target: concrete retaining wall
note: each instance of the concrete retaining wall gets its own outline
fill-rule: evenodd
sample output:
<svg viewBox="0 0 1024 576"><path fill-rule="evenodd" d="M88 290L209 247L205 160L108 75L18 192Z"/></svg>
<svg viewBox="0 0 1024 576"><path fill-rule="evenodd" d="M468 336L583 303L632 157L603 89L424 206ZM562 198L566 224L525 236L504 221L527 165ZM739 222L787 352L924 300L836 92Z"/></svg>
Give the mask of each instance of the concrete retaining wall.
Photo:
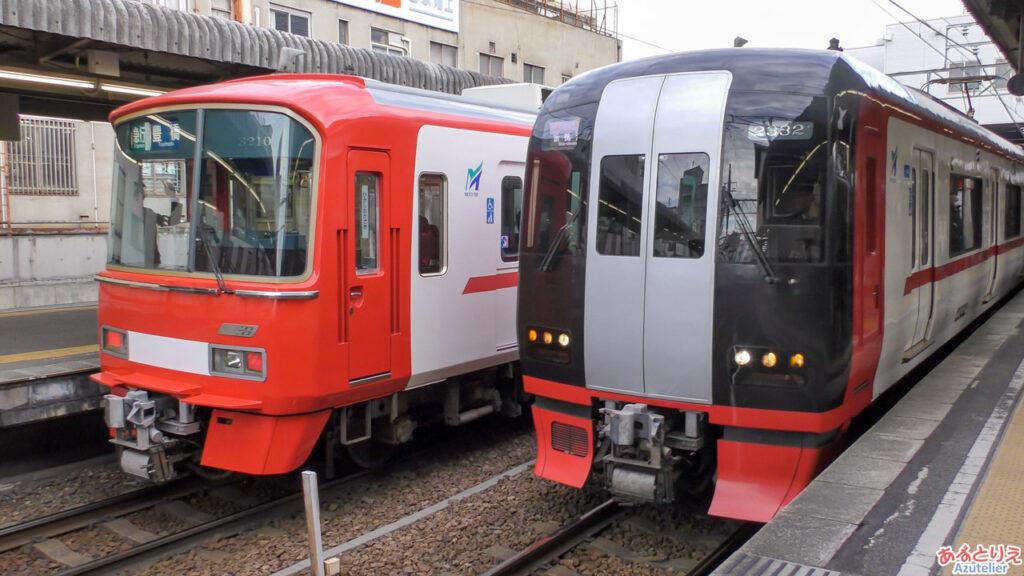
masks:
<svg viewBox="0 0 1024 576"><path fill-rule="evenodd" d="M90 303L97 301L97 286L93 276L103 270L106 261L107 247L107 236L105 232L85 232L57 234L44 234L0 236L0 311L48 306Z"/></svg>

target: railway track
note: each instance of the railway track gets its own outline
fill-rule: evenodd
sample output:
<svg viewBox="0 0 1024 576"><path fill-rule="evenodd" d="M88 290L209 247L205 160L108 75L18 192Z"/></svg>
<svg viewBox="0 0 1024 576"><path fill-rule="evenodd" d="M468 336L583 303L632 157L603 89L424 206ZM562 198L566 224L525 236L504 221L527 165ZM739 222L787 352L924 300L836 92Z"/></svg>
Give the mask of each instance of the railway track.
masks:
<svg viewBox="0 0 1024 576"><path fill-rule="evenodd" d="M626 517L628 508L622 507L613 500L608 500L587 512L569 524L561 527L487 571L481 576L527 576L545 568L573 549L593 542L595 537ZM740 547L761 525L745 523L724 539L708 554L694 565L683 570L675 570L688 576L707 576L734 551ZM621 553L628 562L645 562L647 561L622 549ZM601 548L606 552L614 553L615 547L606 545ZM647 562L653 565L660 564L655 562Z"/></svg>
<svg viewBox="0 0 1024 576"><path fill-rule="evenodd" d="M258 519L298 511L302 505L302 491L294 491L259 502L237 487L241 480L213 482L194 481L168 487L151 487L8 527L0 530L0 553L15 551L24 547L31 547L64 567L55 573L59 576L68 576L115 573L147 564L166 553L186 549L215 535L223 537L243 530ZM106 528L110 538L121 538L130 544L114 553L99 557L91 557L72 550L61 541L74 533L99 527ZM159 507L169 509L189 527L162 535L150 533L126 519L132 514ZM214 517L189 505L187 500L207 496L229 501L242 510ZM320 489L326 492L363 475L367 471L359 471L322 484Z"/></svg>

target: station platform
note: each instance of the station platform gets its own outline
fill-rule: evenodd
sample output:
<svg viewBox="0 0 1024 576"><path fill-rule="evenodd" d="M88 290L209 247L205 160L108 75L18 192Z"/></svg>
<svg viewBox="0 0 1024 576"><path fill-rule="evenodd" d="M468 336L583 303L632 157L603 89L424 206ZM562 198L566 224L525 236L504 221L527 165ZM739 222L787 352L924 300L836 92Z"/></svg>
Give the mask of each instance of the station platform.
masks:
<svg viewBox="0 0 1024 576"><path fill-rule="evenodd" d="M97 314L95 305L14 311L0 314L0 428L68 415L98 408L102 399L103 389L89 379L89 375L97 370L99 365L97 338Z"/></svg>
<svg viewBox="0 0 1024 576"><path fill-rule="evenodd" d="M718 576L845 576L985 574L1024 574L1024 412L1020 408L1021 387L1024 382L1024 292L1020 292L985 322L811 483L802 493L712 573Z"/></svg>

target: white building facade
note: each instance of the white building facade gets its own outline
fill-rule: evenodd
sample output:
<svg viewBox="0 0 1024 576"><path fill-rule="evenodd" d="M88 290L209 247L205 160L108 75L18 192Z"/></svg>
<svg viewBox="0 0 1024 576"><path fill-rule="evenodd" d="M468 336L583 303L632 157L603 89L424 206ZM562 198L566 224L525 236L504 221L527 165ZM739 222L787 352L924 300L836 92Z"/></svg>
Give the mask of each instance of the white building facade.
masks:
<svg viewBox="0 0 1024 576"><path fill-rule="evenodd" d="M1024 143L1024 102L1007 91L1006 83L1013 73L1013 69L982 29L971 16L966 14L917 22L906 22L887 26L884 38L876 46L848 49L848 53L883 71L902 83L925 91L973 118L981 124L1019 144Z"/></svg>

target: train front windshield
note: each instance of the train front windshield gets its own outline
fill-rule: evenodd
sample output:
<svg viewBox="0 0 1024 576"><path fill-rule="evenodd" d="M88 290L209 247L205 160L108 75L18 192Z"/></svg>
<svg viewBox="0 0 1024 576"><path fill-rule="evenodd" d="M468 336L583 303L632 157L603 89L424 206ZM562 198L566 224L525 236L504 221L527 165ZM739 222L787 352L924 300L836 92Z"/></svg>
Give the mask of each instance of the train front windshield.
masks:
<svg viewBox="0 0 1024 576"><path fill-rule="evenodd" d="M281 278L305 275L309 253L317 140L303 124L280 112L227 109L164 111L131 118L117 124L109 263L130 268L181 273L212 273Z"/></svg>

